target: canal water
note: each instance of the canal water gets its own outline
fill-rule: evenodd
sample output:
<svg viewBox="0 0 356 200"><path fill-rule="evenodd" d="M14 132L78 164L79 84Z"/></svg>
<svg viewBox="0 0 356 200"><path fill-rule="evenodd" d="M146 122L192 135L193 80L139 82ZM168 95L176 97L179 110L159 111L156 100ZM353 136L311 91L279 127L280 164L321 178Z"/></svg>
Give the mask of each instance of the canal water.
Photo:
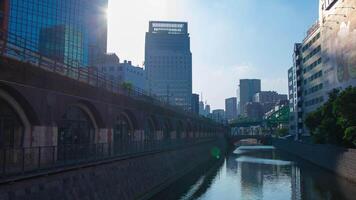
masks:
<svg viewBox="0 0 356 200"><path fill-rule="evenodd" d="M356 185L332 173L303 160L286 153L280 151L271 146L241 146L214 164L208 163L184 177L153 198L159 200L305 200L356 200Z"/></svg>

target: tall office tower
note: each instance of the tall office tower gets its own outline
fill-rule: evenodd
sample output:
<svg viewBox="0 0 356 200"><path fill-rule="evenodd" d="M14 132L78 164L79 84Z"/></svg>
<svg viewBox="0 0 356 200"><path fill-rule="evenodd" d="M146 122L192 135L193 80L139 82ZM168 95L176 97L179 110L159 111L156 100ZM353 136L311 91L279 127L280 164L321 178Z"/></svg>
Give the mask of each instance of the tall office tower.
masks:
<svg viewBox="0 0 356 200"><path fill-rule="evenodd" d="M298 95L303 97L303 103L301 117L302 115L302 121L304 121L309 113L314 111L324 103L324 95L323 70L321 48L321 39L320 26L318 21L308 30L306 38L303 41L301 49L302 58L302 71L297 74L297 78L301 76L300 80L301 80L302 90L303 94ZM307 134L308 130L303 128L303 134Z"/></svg>
<svg viewBox="0 0 356 200"><path fill-rule="evenodd" d="M237 99L236 97L232 97L232 98L225 99L225 116L228 121L229 121L233 120L237 118Z"/></svg>
<svg viewBox="0 0 356 200"><path fill-rule="evenodd" d="M292 135L296 135L297 133L297 113L296 115L297 109L297 90L296 79L296 70L294 66L292 66L288 71L288 90L289 110L289 133Z"/></svg>
<svg viewBox="0 0 356 200"><path fill-rule="evenodd" d="M149 24L149 32L146 33L145 54L145 67L147 71L148 92L159 96L167 100L170 104L179 106L186 110L191 110L192 80L192 55L190 49L190 37L188 31L188 24L184 22L175 22L151 21Z"/></svg>
<svg viewBox="0 0 356 200"><path fill-rule="evenodd" d="M206 116L210 115L211 113L211 109L210 105L206 104L205 107L205 112Z"/></svg>
<svg viewBox="0 0 356 200"><path fill-rule="evenodd" d="M192 102L191 109L192 107L191 111L196 114L199 114L200 107L199 102L199 95L197 94L192 94L191 104Z"/></svg>
<svg viewBox="0 0 356 200"><path fill-rule="evenodd" d="M29 0L25 1L21 0L0 0L1 28L9 32L8 42L18 46L27 48L48 57L73 66L88 66L100 61L100 58L106 53L107 39L107 22L105 10L107 9L108 0L43 0L39 1Z"/></svg>
<svg viewBox="0 0 356 200"><path fill-rule="evenodd" d="M245 107L246 103L251 102L253 102L253 98L255 94L261 91L261 80L257 79L241 79L240 82L239 86L240 96L240 112L243 116L245 113Z"/></svg>
<svg viewBox="0 0 356 200"><path fill-rule="evenodd" d="M291 71L291 78L292 82L290 82L290 89L289 94L293 96L289 98L290 102L290 122L289 126L291 131L291 133L295 132L297 137L303 133L303 118L302 120L303 114L303 84L302 86L303 80L303 75L302 66L303 62L302 51L302 44L297 42L294 46L293 59L293 66Z"/></svg>
<svg viewBox="0 0 356 200"><path fill-rule="evenodd" d="M205 102L201 101L199 103L199 115L204 116L205 116L205 112L204 103Z"/></svg>

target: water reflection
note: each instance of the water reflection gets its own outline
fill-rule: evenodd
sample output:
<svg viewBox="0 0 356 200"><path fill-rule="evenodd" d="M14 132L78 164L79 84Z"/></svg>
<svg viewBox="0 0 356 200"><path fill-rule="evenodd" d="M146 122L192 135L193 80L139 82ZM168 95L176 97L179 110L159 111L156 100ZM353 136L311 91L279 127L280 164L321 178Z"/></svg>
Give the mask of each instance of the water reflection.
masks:
<svg viewBox="0 0 356 200"><path fill-rule="evenodd" d="M193 172L164 191L153 199L207 200L215 200L219 199L226 200L233 200L237 199L248 200L298 200L302 199L311 200L332 200L355 199L356 193L356 185L336 176L331 173L309 163L279 151L271 146L250 146L238 148L219 163L212 166L208 164L202 167L200 171Z"/></svg>

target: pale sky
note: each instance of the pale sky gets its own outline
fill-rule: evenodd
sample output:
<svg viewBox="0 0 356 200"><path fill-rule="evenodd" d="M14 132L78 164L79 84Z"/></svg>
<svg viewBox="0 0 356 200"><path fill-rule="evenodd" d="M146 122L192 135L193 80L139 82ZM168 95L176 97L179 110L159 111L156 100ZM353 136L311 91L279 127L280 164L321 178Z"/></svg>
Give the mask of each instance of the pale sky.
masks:
<svg viewBox="0 0 356 200"><path fill-rule="evenodd" d="M117 53L121 60L132 60L134 64L142 66L144 59L145 34L148 29L148 21L153 20L186 21L188 23L191 40L191 49L193 57L193 93L203 94L204 100L208 102L213 109L224 108L225 98L235 97L239 79L248 78L257 78L262 79L262 90L273 90L283 93L287 93L287 69L292 66L292 59L293 43L302 41L306 34L307 29L318 19L318 0L109 0L108 22L109 20L108 51Z"/></svg>

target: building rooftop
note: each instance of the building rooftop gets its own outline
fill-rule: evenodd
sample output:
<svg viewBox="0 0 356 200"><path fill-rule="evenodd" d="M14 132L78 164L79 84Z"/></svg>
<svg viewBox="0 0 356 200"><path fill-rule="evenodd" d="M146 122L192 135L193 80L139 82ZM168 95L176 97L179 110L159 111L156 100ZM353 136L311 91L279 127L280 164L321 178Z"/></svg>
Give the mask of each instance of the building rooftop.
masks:
<svg viewBox="0 0 356 200"><path fill-rule="evenodd" d="M149 32L152 33L174 34L188 34L188 24L187 22L183 22L165 21L150 21L149 24Z"/></svg>

